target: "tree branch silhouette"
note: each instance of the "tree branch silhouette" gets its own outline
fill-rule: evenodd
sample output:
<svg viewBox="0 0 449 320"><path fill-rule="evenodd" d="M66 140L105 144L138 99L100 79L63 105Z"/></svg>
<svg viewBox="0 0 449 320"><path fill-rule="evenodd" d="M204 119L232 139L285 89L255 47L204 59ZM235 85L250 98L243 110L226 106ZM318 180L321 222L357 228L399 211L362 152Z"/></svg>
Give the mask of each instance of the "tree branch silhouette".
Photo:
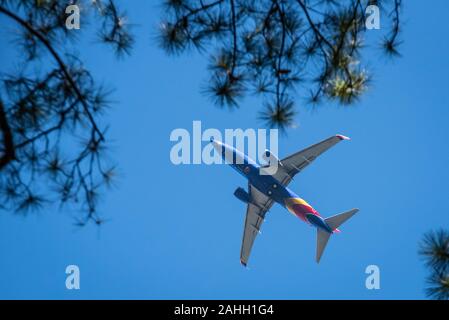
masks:
<svg viewBox="0 0 449 320"><path fill-rule="evenodd" d="M309 104L317 104L324 100L334 100L343 105L351 105L365 92L369 81L368 71L363 66L362 44L365 31L365 7L360 0L335 1L275 0L252 1L248 0L225 0L208 2L200 1L199 7L193 0L165 0L163 16L161 20L158 39L160 47L169 54L179 54L191 48L211 55L209 69L211 74L203 91L217 106L233 108L239 107L244 97L252 92L261 95L265 108L258 117L270 127L277 127L284 130L294 125L294 120L297 113L295 103L298 96L303 97L310 91ZM381 17L384 25L386 20L392 21L392 27L386 30L383 46L387 55L396 56L400 29L399 16L401 0L390 0L382 2L389 12L388 17Z"/></svg>
<svg viewBox="0 0 449 320"><path fill-rule="evenodd" d="M110 91L96 84L93 76L84 66L82 60L71 53L65 43L69 40L76 40L65 25L67 4L61 1L49 0L44 2L0 0L0 13L14 22L19 31L15 45L19 49L21 70L2 74L0 85L0 127L2 134L0 138L0 202L5 210L25 213L41 209L45 205L57 202L62 206L77 210L77 226L92 221L98 224L103 221L97 209L98 201L104 187L111 186L115 175L115 166L104 156L108 148L102 116L110 104ZM84 25L97 30L100 41L110 46L117 55L129 54L134 41L124 12L120 11L112 0L106 1L98 0L94 2L78 1L85 9L92 8L83 15ZM48 54L54 63L41 64L37 58ZM89 18L95 17L95 23L90 26L87 22ZM39 72L35 71L34 65L39 65Z"/></svg>
<svg viewBox="0 0 449 320"><path fill-rule="evenodd" d="M425 233L419 247L419 255L424 259L425 263L429 270L429 274L426 281L427 287L425 290L427 296L432 299L441 300L449 300L449 231L442 229L431 231Z"/></svg>
<svg viewBox="0 0 449 320"><path fill-rule="evenodd" d="M30 25L30 24L2 6L0 6L0 13L3 13L14 20L25 28L34 36L41 41L51 54L59 66L70 85L78 97L79 100L82 104L85 112L92 126L95 131L99 136L102 141L104 138L95 121L84 98L81 93L79 89L73 80L65 64L59 55L47 39Z"/></svg>
<svg viewBox="0 0 449 320"><path fill-rule="evenodd" d="M15 158L15 149L11 129L8 122L3 104L0 97L0 128L2 132L3 136L3 144L4 144L2 157L0 159L0 171L4 167L11 161Z"/></svg>

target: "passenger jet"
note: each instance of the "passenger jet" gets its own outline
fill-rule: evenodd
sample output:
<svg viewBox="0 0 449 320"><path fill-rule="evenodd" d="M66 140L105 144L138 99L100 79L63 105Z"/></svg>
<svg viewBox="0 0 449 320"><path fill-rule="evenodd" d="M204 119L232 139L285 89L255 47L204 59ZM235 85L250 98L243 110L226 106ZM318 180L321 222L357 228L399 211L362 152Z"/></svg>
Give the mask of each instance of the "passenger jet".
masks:
<svg viewBox="0 0 449 320"><path fill-rule="evenodd" d="M261 226L267 212L275 202L279 204L306 223L316 228L317 232L316 262L319 262L329 239L333 233L340 232L337 228L356 213L359 209L354 209L324 219L313 207L290 190L287 186L296 174L300 172L320 155L342 140L350 140L342 135L336 135L280 160L268 150L265 150L263 157L269 163L264 166L260 166L252 159L238 150L222 142L212 139L211 142L222 158L248 180L248 192L240 187L235 190L234 195L239 199L247 204L247 209L240 258L241 263L246 267L255 238L260 232Z"/></svg>

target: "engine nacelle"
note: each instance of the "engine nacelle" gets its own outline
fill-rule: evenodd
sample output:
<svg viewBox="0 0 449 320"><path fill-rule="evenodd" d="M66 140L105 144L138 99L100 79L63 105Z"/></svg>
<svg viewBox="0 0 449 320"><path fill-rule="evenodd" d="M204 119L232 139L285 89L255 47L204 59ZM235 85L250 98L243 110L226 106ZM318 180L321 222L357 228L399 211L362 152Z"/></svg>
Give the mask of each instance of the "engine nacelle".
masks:
<svg viewBox="0 0 449 320"><path fill-rule="evenodd" d="M280 161L270 150L266 149L263 154L263 157L266 162L271 165L276 163L280 165L281 163Z"/></svg>
<svg viewBox="0 0 449 320"><path fill-rule="evenodd" d="M249 195L243 188L239 187L235 190L234 194L238 199L245 203L249 203L250 201L250 197Z"/></svg>

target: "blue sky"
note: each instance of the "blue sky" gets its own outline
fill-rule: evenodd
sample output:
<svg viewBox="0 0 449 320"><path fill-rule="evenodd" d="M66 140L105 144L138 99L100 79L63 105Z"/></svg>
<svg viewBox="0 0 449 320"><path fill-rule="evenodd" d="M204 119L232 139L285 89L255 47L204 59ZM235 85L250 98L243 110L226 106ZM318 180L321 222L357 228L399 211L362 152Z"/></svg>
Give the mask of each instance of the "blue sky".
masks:
<svg viewBox="0 0 449 320"><path fill-rule="evenodd" d="M157 24L159 9L156 2L136 1L126 4L130 21L136 23L137 42L131 57L117 61L109 51L88 37L78 49L97 79L116 88L114 95L115 103L107 118L111 126L110 135L113 141L113 156L120 165L120 178L117 188L104 195L100 208L103 215L112 220L99 230L94 226L75 229L70 213L51 209L25 217L0 211L0 298L117 299L194 299L198 298L275 299L425 299L423 291L426 271L417 254L418 243L423 233L436 227L448 227L449 153L447 146L449 110L449 52L447 12L449 8L447 1L439 0L425 6L415 1L407 2L403 11L402 58L388 61L375 46L376 34L369 35L368 57L374 78L370 90L355 107L346 108L328 104L309 110L298 97L298 127L280 140L279 152L282 157L336 133L342 133L353 138L331 150L300 174L290 186L326 217L358 206L361 212L341 228L343 232L332 238L320 264L314 262L315 232L278 205L273 206L254 246L248 269L242 267L238 261L246 206L232 195L237 186L246 186L246 182L229 167L198 165L174 166L170 161L170 132L177 127L191 130L193 120L201 120L204 128L258 128L261 124L255 117L262 101L248 98L239 110L230 112L216 108L199 92L207 74L204 57L193 53L174 58L166 56L151 40L151 34ZM15 55L8 48L8 21L0 17L0 58L3 72L9 69ZM65 289L65 267L70 264L79 265L81 272L81 290ZM381 274L381 290L365 289L365 268L371 264L379 265Z"/></svg>

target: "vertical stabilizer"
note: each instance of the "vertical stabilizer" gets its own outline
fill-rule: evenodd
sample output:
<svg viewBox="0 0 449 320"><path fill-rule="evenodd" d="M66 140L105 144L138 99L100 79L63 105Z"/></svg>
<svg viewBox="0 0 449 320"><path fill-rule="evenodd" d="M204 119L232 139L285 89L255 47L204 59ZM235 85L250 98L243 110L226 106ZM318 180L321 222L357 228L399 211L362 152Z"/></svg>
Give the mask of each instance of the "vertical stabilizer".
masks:
<svg viewBox="0 0 449 320"><path fill-rule="evenodd" d="M359 211L359 209L352 209L352 210L324 219L325 223L329 226L331 230L335 232L337 228ZM332 233L330 233L320 228L317 228L317 242L316 257L316 261L318 264L327 244L330 237Z"/></svg>
<svg viewBox="0 0 449 320"><path fill-rule="evenodd" d="M317 240L316 257L316 261L318 264L320 260L328 241L331 234L331 233L325 231L319 228L317 228Z"/></svg>

